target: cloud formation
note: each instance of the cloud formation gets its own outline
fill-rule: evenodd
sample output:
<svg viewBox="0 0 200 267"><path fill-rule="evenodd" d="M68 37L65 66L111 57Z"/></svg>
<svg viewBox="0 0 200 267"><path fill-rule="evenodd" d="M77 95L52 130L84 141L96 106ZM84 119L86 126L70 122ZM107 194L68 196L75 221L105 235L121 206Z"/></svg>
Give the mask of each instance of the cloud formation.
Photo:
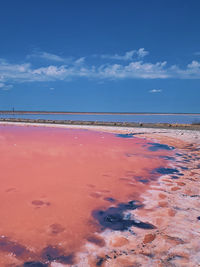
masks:
<svg viewBox="0 0 200 267"><path fill-rule="evenodd" d="M150 53L143 48L141 48L137 50L133 50L125 52L125 54L123 55L116 54L112 55L101 55L101 58L106 59L118 60L125 61L131 61L135 58L140 57L138 58L142 58L149 54Z"/></svg>
<svg viewBox="0 0 200 267"><path fill-rule="evenodd" d="M160 89L153 89L148 92L153 93L159 93L163 91Z"/></svg>
<svg viewBox="0 0 200 267"><path fill-rule="evenodd" d="M3 83L0 82L0 90L9 90L14 86L10 84L11 85Z"/></svg>
<svg viewBox="0 0 200 267"><path fill-rule="evenodd" d="M54 59L54 64L44 65L36 67L30 62L22 63L20 64L16 63L14 64L9 62L4 59L0 59L0 88L5 88L10 89L13 83L38 82L43 82L61 80L66 81L83 77L89 79L96 79L100 81L109 80L132 79L167 79L171 78L182 79L200 79L200 62L195 60L188 64L184 69L176 65L168 66L167 61L153 63L144 61L144 56L147 51L142 48L136 51L140 58L133 59L134 53L135 50L127 52L122 56L116 55L114 56L122 61L118 63L113 63L109 62L105 64L102 64L96 60L95 64L88 63L85 57L74 59L67 64L59 59L59 56L47 53L42 54L46 56L52 55L48 58ZM159 92L154 90L153 88L152 93ZM29 57L29 61L31 61L31 57Z"/></svg>
<svg viewBox="0 0 200 267"><path fill-rule="evenodd" d="M36 52L34 53L33 53L29 55L27 55L27 59L36 58L44 59L48 61L63 62L65 62L65 59L62 57L58 55L50 53L44 52Z"/></svg>

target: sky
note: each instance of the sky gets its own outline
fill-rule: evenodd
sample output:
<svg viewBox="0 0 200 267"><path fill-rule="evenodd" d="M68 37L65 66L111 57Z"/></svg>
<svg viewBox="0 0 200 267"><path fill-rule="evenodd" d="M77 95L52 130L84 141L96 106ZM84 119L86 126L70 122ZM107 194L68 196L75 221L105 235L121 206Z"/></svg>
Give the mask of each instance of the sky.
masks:
<svg viewBox="0 0 200 267"><path fill-rule="evenodd" d="M0 110L30 110L53 111L140 112L177 112L200 113L200 0L194 0L100 0L28 0L1 0L0 5Z"/></svg>

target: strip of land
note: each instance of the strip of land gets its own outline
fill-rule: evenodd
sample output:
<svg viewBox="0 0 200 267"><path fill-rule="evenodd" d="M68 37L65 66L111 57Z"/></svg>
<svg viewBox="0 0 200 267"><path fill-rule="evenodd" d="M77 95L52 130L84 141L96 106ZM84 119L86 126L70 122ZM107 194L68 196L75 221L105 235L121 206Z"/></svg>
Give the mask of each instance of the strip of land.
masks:
<svg viewBox="0 0 200 267"><path fill-rule="evenodd" d="M92 121L72 120L55 120L39 119L35 119L15 118L0 118L0 122L22 123L41 124L39 123L48 124L55 124L60 125L58 124L65 125L85 125L92 126L90 125L97 126L105 126L124 127L145 128L152 128L171 129L195 130L200 131L200 123L186 124L182 124L174 123L176 124L164 123L145 123L125 122L114 122L96 121Z"/></svg>

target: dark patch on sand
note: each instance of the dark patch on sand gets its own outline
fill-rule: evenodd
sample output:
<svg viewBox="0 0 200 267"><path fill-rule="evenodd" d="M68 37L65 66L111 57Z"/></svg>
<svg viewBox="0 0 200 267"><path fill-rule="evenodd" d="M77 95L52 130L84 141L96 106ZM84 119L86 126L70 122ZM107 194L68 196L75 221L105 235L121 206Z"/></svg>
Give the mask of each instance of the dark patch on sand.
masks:
<svg viewBox="0 0 200 267"><path fill-rule="evenodd" d="M172 179L179 179L179 177L175 175L171 176Z"/></svg>
<svg viewBox="0 0 200 267"><path fill-rule="evenodd" d="M39 200L34 200L33 199L32 204L36 206L41 206L45 204L43 201Z"/></svg>
<svg viewBox="0 0 200 267"><path fill-rule="evenodd" d="M45 264L41 262L35 262L31 261L29 262L25 262L23 265L23 267L48 267L48 264Z"/></svg>
<svg viewBox="0 0 200 267"><path fill-rule="evenodd" d="M11 253L15 254L17 258L18 257L22 257L26 256L30 254L30 252L26 247L22 245L17 243L17 242L9 240L9 238L5 237L0 237L0 251Z"/></svg>
<svg viewBox="0 0 200 267"><path fill-rule="evenodd" d="M112 230L116 230L125 231L129 229L129 227L133 226L144 229L153 229L155 228L152 224L139 221L138 220L130 219L129 216L126 219L123 213L128 210L133 210L141 207L144 206L137 201L131 201L127 203L121 203L116 206L118 207L111 207L106 210L95 210L92 212L92 216L96 219L103 228L104 229L108 228Z"/></svg>
<svg viewBox="0 0 200 267"><path fill-rule="evenodd" d="M161 168L157 168L152 172L155 173L156 172L160 174L172 174L176 173L176 174L180 175L178 170L174 168L170 168L160 167Z"/></svg>
<svg viewBox="0 0 200 267"><path fill-rule="evenodd" d="M55 235L63 232L65 229L62 225L56 223L51 225L50 224L50 228L51 234L54 234Z"/></svg>
<svg viewBox="0 0 200 267"><path fill-rule="evenodd" d="M132 133L128 133L126 134L116 134L117 137L124 138L133 138L134 134Z"/></svg>
<svg viewBox="0 0 200 267"><path fill-rule="evenodd" d="M141 179L140 178L139 182L146 184L150 182L146 179Z"/></svg>
<svg viewBox="0 0 200 267"><path fill-rule="evenodd" d="M34 200L30 203L33 203L31 204L37 207L45 206L49 206L50 204L50 202L46 202L41 200Z"/></svg>
<svg viewBox="0 0 200 267"><path fill-rule="evenodd" d="M147 179L145 179L141 176L136 176L134 177L135 181L140 182L145 184L149 183L149 180Z"/></svg>
<svg viewBox="0 0 200 267"><path fill-rule="evenodd" d="M102 265L105 260L104 258L100 257L96 263L96 266L102 266Z"/></svg>
<svg viewBox="0 0 200 267"><path fill-rule="evenodd" d="M181 166L179 167L183 170L188 170L190 168Z"/></svg>
<svg viewBox="0 0 200 267"><path fill-rule="evenodd" d="M166 150L172 150L175 148L173 146L169 146L165 144L155 143L147 143L152 146L147 147L149 148L147 149L151 151Z"/></svg>
<svg viewBox="0 0 200 267"><path fill-rule="evenodd" d="M44 261L50 261L48 262L57 261L64 264L74 264L74 255L72 254L65 255L64 251L56 247L52 246L48 246L42 250L41 256Z"/></svg>
<svg viewBox="0 0 200 267"><path fill-rule="evenodd" d="M182 156L184 155L180 153L176 153L176 156Z"/></svg>
<svg viewBox="0 0 200 267"><path fill-rule="evenodd" d="M96 245L101 247L105 246L105 242L104 239L99 236L98 236L94 234L92 236L91 234L88 238L87 236L87 241L88 241Z"/></svg>
<svg viewBox="0 0 200 267"><path fill-rule="evenodd" d="M159 157L167 160L174 161L175 161L175 158L170 156L161 156Z"/></svg>
<svg viewBox="0 0 200 267"><path fill-rule="evenodd" d="M106 197L103 199L109 202L113 202L112 203L117 201L113 198L111 197Z"/></svg>
<svg viewBox="0 0 200 267"><path fill-rule="evenodd" d="M183 176L185 175L183 173L179 173L176 175Z"/></svg>

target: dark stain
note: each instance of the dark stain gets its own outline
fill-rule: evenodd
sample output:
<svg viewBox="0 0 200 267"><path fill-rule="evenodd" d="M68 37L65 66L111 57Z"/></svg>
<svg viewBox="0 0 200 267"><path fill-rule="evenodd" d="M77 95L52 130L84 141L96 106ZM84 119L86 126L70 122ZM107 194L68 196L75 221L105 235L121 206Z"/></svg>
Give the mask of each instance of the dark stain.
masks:
<svg viewBox="0 0 200 267"><path fill-rule="evenodd" d="M147 143L152 146L147 147L149 148L147 149L151 151L166 150L172 150L175 148L173 146L169 146L165 144L155 143Z"/></svg>
<svg viewBox="0 0 200 267"><path fill-rule="evenodd" d="M138 182L140 182L146 184L150 181L147 179L142 178L142 176L135 176L134 179Z"/></svg>
<svg viewBox="0 0 200 267"><path fill-rule="evenodd" d="M45 202L41 200L34 200L30 203L32 203L32 205L36 206L38 208L42 206L49 206L52 204L49 202Z"/></svg>
<svg viewBox="0 0 200 267"><path fill-rule="evenodd" d="M180 175L178 170L174 168L170 168L160 167L161 168L157 168L152 172L155 173L156 172L160 174L171 174L178 173L176 174Z"/></svg>
<svg viewBox="0 0 200 267"><path fill-rule="evenodd" d="M11 253L15 254L17 258L18 256L19 258L30 254L29 250L24 246L20 244L17 243L17 242L9 240L7 237L0 237L0 251Z"/></svg>
<svg viewBox="0 0 200 267"><path fill-rule="evenodd" d="M172 261L178 259L180 259L185 258L181 255L174 255L172 256L167 258L167 261Z"/></svg>
<svg viewBox="0 0 200 267"><path fill-rule="evenodd" d="M35 262L31 261L29 262L25 262L23 265L23 267L48 267L48 264L45 264L41 262Z"/></svg>
<svg viewBox="0 0 200 267"><path fill-rule="evenodd" d="M117 201L113 198L111 197L107 197L103 199L109 202L113 202L112 203Z"/></svg>
<svg viewBox="0 0 200 267"><path fill-rule="evenodd" d="M116 230L125 231L129 229L129 227L133 226L144 229L154 229L155 227L151 224L143 222L136 220L130 219L129 216L126 219L123 213L124 212L128 210L133 210L141 207L144 206L137 201L131 201L127 203L121 203L116 207L111 207L106 210L95 210L92 212L92 216L96 219L103 228L103 229L108 228L114 230Z"/></svg>
<svg viewBox="0 0 200 267"><path fill-rule="evenodd" d="M200 220L200 216L198 216L197 219Z"/></svg>
<svg viewBox="0 0 200 267"><path fill-rule="evenodd" d="M8 188L5 192L9 193L10 192L15 192L16 190L16 188Z"/></svg>
<svg viewBox="0 0 200 267"><path fill-rule="evenodd" d="M96 265L97 266L102 266L102 265L105 260L104 258L100 257L97 262Z"/></svg>
<svg viewBox="0 0 200 267"><path fill-rule="evenodd" d="M58 234L64 231L66 229L61 225L56 223L51 225L50 224L51 233L54 234Z"/></svg>
<svg viewBox="0 0 200 267"><path fill-rule="evenodd" d="M34 200L33 199L32 204L36 206L41 206L45 204L46 203L40 200Z"/></svg>
<svg viewBox="0 0 200 267"><path fill-rule="evenodd" d="M101 194L96 192L92 192L91 194L90 192L90 196L94 198L100 198L101 196Z"/></svg>
<svg viewBox="0 0 200 267"><path fill-rule="evenodd" d="M88 241L95 244L96 245L101 247L105 246L105 242L104 239L96 235L89 235L91 236L87 237L87 241Z"/></svg>
<svg viewBox="0 0 200 267"><path fill-rule="evenodd" d="M179 167L183 170L188 170L190 168L181 166Z"/></svg>
<svg viewBox="0 0 200 267"><path fill-rule="evenodd" d="M141 182L145 184L149 183L150 182L146 179L140 179L139 182Z"/></svg>
<svg viewBox="0 0 200 267"><path fill-rule="evenodd" d="M134 134L132 133L128 133L126 134L116 134L116 137L125 138L133 138Z"/></svg>
<svg viewBox="0 0 200 267"><path fill-rule="evenodd" d="M73 264L74 262L74 256L73 254L65 255L64 251L56 247L52 246L48 246L42 250L41 256L44 261L48 261L51 262L56 260L57 261L64 264Z"/></svg>
<svg viewBox="0 0 200 267"><path fill-rule="evenodd" d="M171 176L172 179L179 179L179 177L175 175Z"/></svg>
<svg viewBox="0 0 200 267"><path fill-rule="evenodd" d="M158 156L161 158L172 161L175 161L175 158L170 156Z"/></svg>
<svg viewBox="0 0 200 267"><path fill-rule="evenodd" d="M170 240L175 241L180 244L184 244L184 241L180 238L167 235L165 236Z"/></svg>

